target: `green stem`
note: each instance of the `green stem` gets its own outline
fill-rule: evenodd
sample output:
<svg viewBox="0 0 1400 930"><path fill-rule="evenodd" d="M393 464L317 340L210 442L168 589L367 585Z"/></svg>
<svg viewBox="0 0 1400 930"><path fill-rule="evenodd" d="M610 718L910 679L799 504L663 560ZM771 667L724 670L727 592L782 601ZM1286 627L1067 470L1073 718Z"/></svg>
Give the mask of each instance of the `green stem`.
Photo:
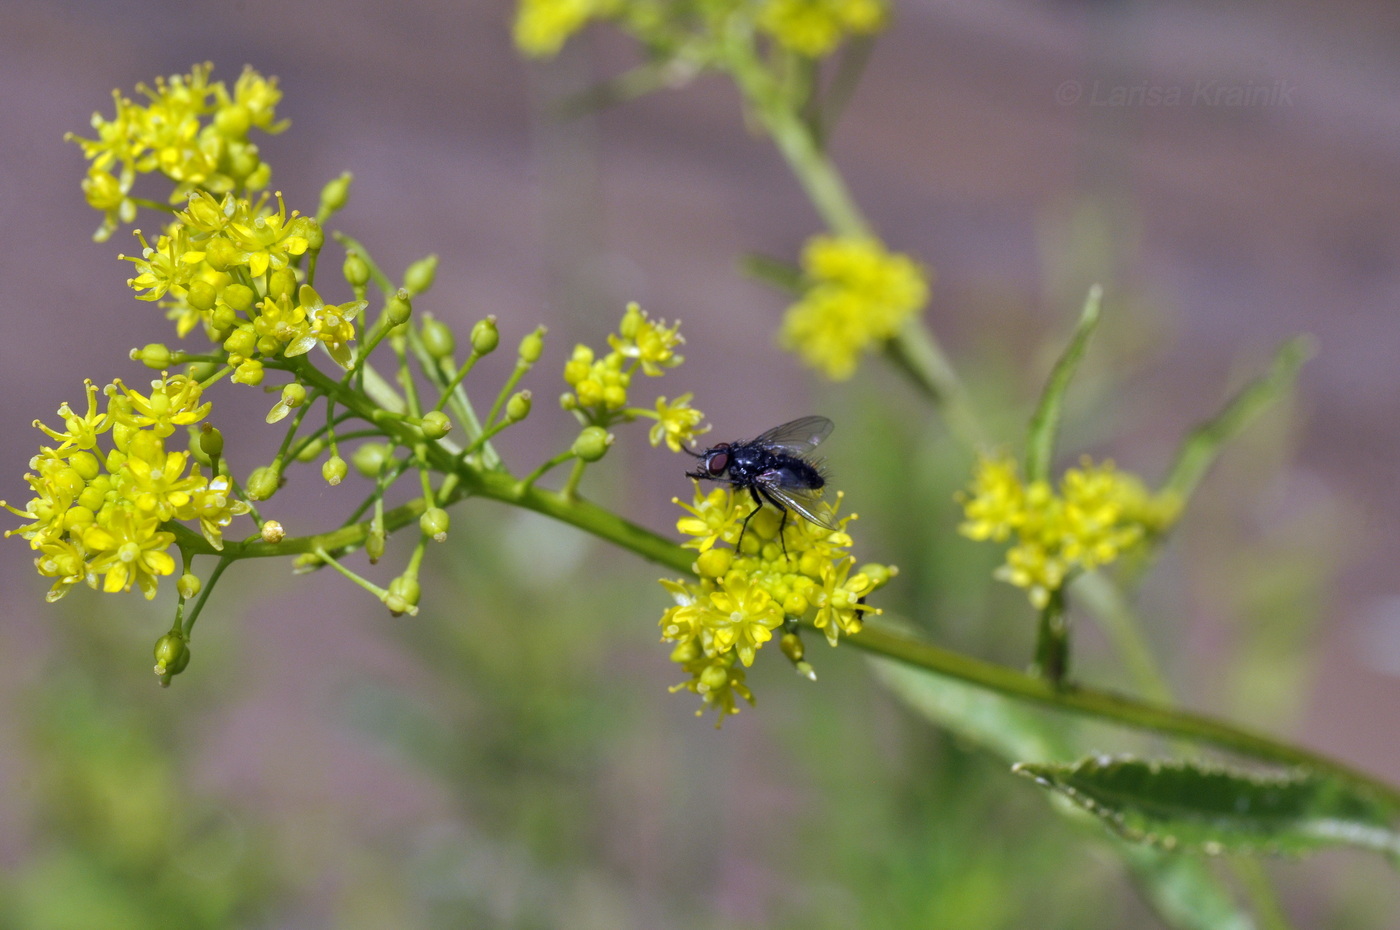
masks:
<svg viewBox="0 0 1400 930"><path fill-rule="evenodd" d="M1000 694L1148 732L1209 744L1241 755L1276 764L1302 766L1338 775L1364 786L1388 804L1400 808L1400 789L1321 754L1206 716L1097 689L1079 686L1059 687L1049 681L869 625L859 633L849 637L849 642L859 648L969 683Z"/></svg>

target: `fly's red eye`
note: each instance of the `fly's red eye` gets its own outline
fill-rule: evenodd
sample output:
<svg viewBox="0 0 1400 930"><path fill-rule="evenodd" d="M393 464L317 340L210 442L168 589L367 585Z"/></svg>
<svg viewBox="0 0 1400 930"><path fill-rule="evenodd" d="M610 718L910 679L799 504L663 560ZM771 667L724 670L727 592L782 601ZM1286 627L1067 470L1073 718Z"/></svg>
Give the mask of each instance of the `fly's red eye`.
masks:
<svg viewBox="0 0 1400 930"><path fill-rule="evenodd" d="M727 467L729 459L729 455L728 451L717 451L710 454L705 463L706 470L713 475L718 475L723 473Z"/></svg>

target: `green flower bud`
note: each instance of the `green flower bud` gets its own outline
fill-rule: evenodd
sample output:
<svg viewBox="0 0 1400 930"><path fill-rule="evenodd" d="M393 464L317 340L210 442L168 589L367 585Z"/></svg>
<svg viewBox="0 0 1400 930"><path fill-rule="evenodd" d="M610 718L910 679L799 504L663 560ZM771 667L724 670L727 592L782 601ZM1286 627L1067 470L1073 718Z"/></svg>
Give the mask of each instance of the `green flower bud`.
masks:
<svg viewBox="0 0 1400 930"><path fill-rule="evenodd" d="M304 386L298 382L292 382L284 386L281 395L281 402L287 406L293 408L298 407L304 404L306 400L306 391Z"/></svg>
<svg viewBox="0 0 1400 930"><path fill-rule="evenodd" d="M164 635L155 643L154 652L156 663L154 669L155 673L161 680L162 685L168 685L169 678L183 671L188 665L190 654L187 642L182 634L172 632Z"/></svg>
<svg viewBox="0 0 1400 930"><path fill-rule="evenodd" d="M859 568L858 573L866 575L874 585L872 590L885 586L898 572L898 568L894 566L888 566L876 563L869 563Z"/></svg>
<svg viewBox="0 0 1400 930"><path fill-rule="evenodd" d="M424 347L430 356L439 360L448 358L455 350L455 338L450 327L426 313L419 330Z"/></svg>
<svg viewBox="0 0 1400 930"><path fill-rule="evenodd" d="M342 266L342 272L345 279L351 286L357 289L365 287L371 278L371 270L369 265L359 253L350 250L346 256Z"/></svg>
<svg viewBox="0 0 1400 930"><path fill-rule="evenodd" d="M385 533L382 525L376 523L370 530L365 542L365 551L371 563L376 563L383 556L385 549Z"/></svg>
<svg viewBox="0 0 1400 930"><path fill-rule="evenodd" d="M420 518L420 528L424 535L428 536L439 542L445 541L450 524L450 515L440 507L434 507L427 510Z"/></svg>
<svg viewBox="0 0 1400 930"><path fill-rule="evenodd" d="M532 403L532 396L530 390L525 390L514 393L507 403L505 410L507 422L517 422L526 418L530 414Z"/></svg>
<svg viewBox="0 0 1400 930"><path fill-rule="evenodd" d="M257 295L253 289L240 283L233 283L224 287L221 295L223 303L233 310L246 313L251 309L256 301Z"/></svg>
<svg viewBox="0 0 1400 930"><path fill-rule="evenodd" d="M246 139L251 123L251 115L245 106L238 104L231 104L220 109L215 113L213 124L219 134L230 139Z"/></svg>
<svg viewBox="0 0 1400 930"><path fill-rule="evenodd" d="M323 248L325 240L325 234L321 225L312 218L306 216L303 228L303 234L308 243L308 249L313 252L318 252Z"/></svg>
<svg viewBox="0 0 1400 930"><path fill-rule="evenodd" d="M573 453L580 459L586 462L596 462L602 458L615 438L602 427L590 426L582 430L572 447Z"/></svg>
<svg viewBox="0 0 1400 930"><path fill-rule="evenodd" d="M200 311L207 311L213 308L218 298L218 291L211 282L201 279L196 279L189 284L186 296L186 302L193 308Z"/></svg>
<svg viewBox="0 0 1400 930"><path fill-rule="evenodd" d="M262 363L255 359L248 359L238 365L231 379L233 382L256 386L261 384L265 374Z"/></svg>
<svg viewBox="0 0 1400 930"><path fill-rule="evenodd" d="M206 382L210 380L221 367L212 361L197 361L186 366L186 374L192 380L202 382Z"/></svg>
<svg viewBox="0 0 1400 930"><path fill-rule="evenodd" d="M474 324L471 334L471 339L474 352L478 355L484 356L495 350L499 343L499 335L494 314Z"/></svg>
<svg viewBox="0 0 1400 930"><path fill-rule="evenodd" d="M295 272L289 267L284 267L272 273L269 278L267 297L275 299L285 296L291 297L297 295L298 285Z"/></svg>
<svg viewBox="0 0 1400 930"><path fill-rule="evenodd" d="M699 643L692 638L679 643L672 651L670 655L670 661L677 663L686 663L699 658L702 653Z"/></svg>
<svg viewBox="0 0 1400 930"><path fill-rule="evenodd" d="M389 584L384 602L394 616L399 616L413 609L418 604L421 593L421 587L416 576L406 573L393 579Z"/></svg>
<svg viewBox="0 0 1400 930"><path fill-rule="evenodd" d="M280 478L279 471L271 466L264 466L255 469L246 482L245 489L249 498L255 501L267 500L276 493L280 485Z"/></svg>
<svg viewBox="0 0 1400 930"><path fill-rule="evenodd" d="M385 309L385 316L390 326L398 326L406 322L411 317L412 307L409 292L401 288L387 303Z"/></svg>
<svg viewBox="0 0 1400 930"><path fill-rule="evenodd" d="M202 581L198 576L185 571L177 581L177 590L180 596L187 600L196 596L202 588Z"/></svg>
<svg viewBox="0 0 1400 930"><path fill-rule="evenodd" d="M538 360L542 354L544 345L543 337L547 330L541 325L534 331L524 337L520 344L518 352L519 359L526 364L532 364Z"/></svg>
<svg viewBox="0 0 1400 930"><path fill-rule="evenodd" d="M247 143L229 143L225 159L220 160L227 174L236 181L241 182L241 186L257 187L246 182L263 168L263 163L255 146Z"/></svg>
<svg viewBox="0 0 1400 930"><path fill-rule="evenodd" d="M374 442L367 442L360 445L352 454L352 462L358 473L367 478L376 478L392 452L386 444Z"/></svg>
<svg viewBox="0 0 1400 930"><path fill-rule="evenodd" d="M225 271L234 266L241 264L243 260L243 252L232 241L222 236L214 236L209 239L204 248L204 257L209 266L217 271Z"/></svg>
<svg viewBox="0 0 1400 930"><path fill-rule="evenodd" d="M286 535L284 527L277 520L265 520L260 529L260 534L262 541L272 544L280 542Z"/></svg>
<svg viewBox="0 0 1400 930"><path fill-rule="evenodd" d="M89 481L97 477L101 468L101 464L91 452L79 451L69 454L69 466L75 470L85 481Z"/></svg>
<svg viewBox="0 0 1400 930"><path fill-rule="evenodd" d="M151 343L139 349L133 349L130 354L131 359L140 361L149 368L156 370L169 368L171 357L170 349L160 343Z"/></svg>
<svg viewBox="0 0 1400 930"><path fill-rule="evenodd" d="M332 180L323 186L320 196L319 215L324 217L344 208L348 200L349 191L352 179L352 175L347 172Z"/></svg>
<svg viewBox="0 0 1400 930"><path fill-rule="evenodd" d="M704 577L720 579L730 568L734 552L730 549L724 549L715 547L705 551L697 557L696 564L699 574Z"/></svg>
<svg viewBox="0 0 1400 930"><path fill-rule="evenodd" d="M452 427L451 419L444 413L440 411L431 411L424 415L419 423L419 427L424 437L430 440L440 439L448 434Z"/></svg>
<svg viewBox="0 0 1400 930"><path fill-rule="evenodd" d="M782 635L780 642L780 649L787 658L795 664L804 660L805 652L802 641L796 633L789 632Z"/></svg>
<svg viewBox="0 0 1400 930"><path fill-rule="evenodd" d="M711 692L722 690L729 682L729 669L722 665L710 665L699 675L699 681L702 691Z"/></svg>
<svg viewBox="0 0 1400 930"><path fill-rule="evenodd" d="M432 254L411 264L406 271L404 281L404 287L412 294L420 294L431 288L434 282L438 263L438 255Z"/></svg>
<svg viewBox="0 0 1400 930"><path fill-rule="evenodd" d="M223 454L224 442L221 432L207 422L200 425L199 443L200 449L212 459L216 459Z"/></svg>
<svg viewBox="0 0 1400 930"><path fill-rule="evenodd" d="M237 328L223 341L223 349L231 355L238 355L246 358L254 354L257 348L258 337L251 327L246 326Z"/></svg>
<svg viewBox="0 0 1400 930"><path fill-rule="evenodd" d="M346 476L348 472L348 466L344 459L334 454L322 464L322 476L330 486L337 486Z"/></svg>
<svg viewBox="0 0 1400 930"><path fill-rule="evenodd" d="M275 356L279 354L283 344L275 337L271 335L265 335L259 337L256 342L255 348L261 354L265 356Z"/></svg>
<svg viewBox="0 0 1400 930"><path fill-rule="evenodd" d="M296 460L300 462L310 462L319 458L326 445L324 440L320 438L316 438L305 444L296 454Z"/></svg>

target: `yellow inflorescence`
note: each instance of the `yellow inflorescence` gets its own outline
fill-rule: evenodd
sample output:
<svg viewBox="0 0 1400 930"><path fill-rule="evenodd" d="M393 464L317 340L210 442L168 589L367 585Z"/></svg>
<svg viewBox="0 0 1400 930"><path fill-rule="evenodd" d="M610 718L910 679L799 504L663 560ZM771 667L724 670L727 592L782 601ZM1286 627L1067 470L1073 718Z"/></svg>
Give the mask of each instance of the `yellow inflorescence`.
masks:
<svg viewBox="0 0 1400 930"><path fill-rule="evenodd" d="M847 37L877 33L888 21L888 0L519 0L513 33L517 47L527 56L544 58L554 55L577 32L593 20L611 20L642 41L657 46L722 44L734 35L757 31L785 49L813 58L829 55Z"/></svg>
<svg viewBox="0 0 1400 930"><path fill-rule="evenodd" d="M801 298L789 308L780 333L781 343L834 381L852 376L860 355L895 335L906 320L918 312L928 300L928 282L924 270L909 257L887 251L878 240L816 236L807 243L802 263L808 284Z"/></svg>
<svg viewBox="0 0 1400 930"><path fill-rule="evenodd" d="M680 504L688 514L678 521L678 529L690 539L683 545L699 550L695 564L698 580L661 580L676 602L660 619L663 640L676 644L671 657L690 677L672 690L690 689L719 714L717 725L729 714L737 713L739 698L752 703L752 695L745 683L745 669L779 628L807 621L835 645L841 635L859 632L864 614L881 612L864 604L864 598L895 573L893 568L872 565L852 574L855 560L847 551L853 543L845 528L855 515L839 518L840 530L830 530L790 514L780 542L778 535L782 522L780 513L768 506L751 518L737 551L742 524L753 508L750 500L723 486L703 495L698 485L692 505Z"/></svg>
<svg viewBox="0 0 1400 930"><path fill-rule="evenodd" d="M35 422L57 445L42 447L30 464L35 471L24 476L35 495L21 511L0 501L0 505L31 522L5 534L25 537L39 554L35 563L40 574L55 579L47 599L58 600L79 580L109 593L137 586L149 599L155 596L159 577L173 573L176 561L166 552L176 538L163 524L172 520L195 522L213 547L222 548L222 531L236 515L248 512L248 504L233 499L227 477L206 477L187 451L167 450L167 437L205 417L211 406L201 400L201 385L183 375L162 375L145 395L117 381L105 388L106 410L99 409L99 390L88 381L86 412L80 414L64 403L57 411L65 426L59 431ZM105 449L98 440L106 435Z"/></svg>
<svg viewBox="0 0 1400 930"><path fill-rule="evenodd" d="M961 496L965 517L961 532L974 540L1014 541L995 577L1025 589L1033 605L1041 610L1076 570L1091 570L1112 562L1151 536L1168 528L1177 516L1179 503L1173 494L1151 494L1136 476L1117 471L1112 462L1096 464L1084 457L1079 468L1067 469L1057 491L1044 481L1024 483L1012 458L987 456L979 461L971 486Z"/></svg>

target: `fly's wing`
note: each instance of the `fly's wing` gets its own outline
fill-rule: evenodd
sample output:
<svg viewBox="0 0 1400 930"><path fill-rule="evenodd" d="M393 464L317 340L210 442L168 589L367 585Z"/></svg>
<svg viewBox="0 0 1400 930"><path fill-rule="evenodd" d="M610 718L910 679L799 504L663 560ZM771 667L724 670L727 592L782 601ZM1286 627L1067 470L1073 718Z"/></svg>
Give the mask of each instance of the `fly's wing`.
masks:
<svg viewBox="0 0 1400 930"><path fill-rule="evenodd" d="M755 481L765 492L784 506L793 510L812 523L834 531L840 529L835 521L829 504L823 499L821 490L802 487L783 483L780 472L770 471L759 475ZM830 421L826 421L829 429Z"/></svg>
<svg viewBox="0 0 1400 930"><path fill-rule="evenodd" d="M831 432L835 425L830 419L820 416L807 416L785 423L767 431L756 438L753 443L763 445L772 450L781 452L794 456L804 456L824 440Z"/></svg>

